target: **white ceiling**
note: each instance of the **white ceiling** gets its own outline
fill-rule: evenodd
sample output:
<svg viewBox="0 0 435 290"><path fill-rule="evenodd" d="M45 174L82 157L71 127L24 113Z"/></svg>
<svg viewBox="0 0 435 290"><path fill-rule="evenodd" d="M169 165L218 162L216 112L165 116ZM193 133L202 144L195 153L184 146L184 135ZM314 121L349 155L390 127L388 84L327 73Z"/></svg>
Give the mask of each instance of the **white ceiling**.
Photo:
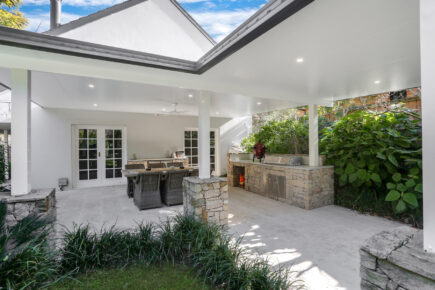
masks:
<svg viewBox="0 0 435 290"><path fill-rule="evenodd" d="M202 75L198 75L96 60L0 45L0 64L6 67L16 67L69 75L34 73L34 100L48 107L89 108L93 103L98 102L98 109L157 113L174 102L181 102L180 108L196 114L195 101L185 98L189 91L180 87L196 90L214 91L212 112L219 111L222 116L238 116L271 109L311 103L326 104L334 99L347 98L411 87L420 86L419 1L411 0L317 0L238 51ZM95 83L96 87L93 91L86 87L89 82ZM265 107L259 108L256 104L260 98ZM304 58L304 63L296 63L296 58ZM266 101L266 99L276 99L281 101ZM380 83L374 84L377 79Z"/></svg>
<svg viewBox="0 0 435 290"><path fill-rule="evenodd" d="M178 103L177 108L179 115L197 115L197 103L198 91L180 88L151 85L121 81L48 73L32 71L32 101L43 107L50 108L61 108L142 113L167 114L174 109L174 103ZM243 95L211 93L211 115L217 117L239 117L272 110L286 108L292 106L291 102L283 100L276 100L260 98L250 98ZM9 69L0 69L0 78L5 84L10 85ZM94 87L90 88L91 83Z"/></svg>

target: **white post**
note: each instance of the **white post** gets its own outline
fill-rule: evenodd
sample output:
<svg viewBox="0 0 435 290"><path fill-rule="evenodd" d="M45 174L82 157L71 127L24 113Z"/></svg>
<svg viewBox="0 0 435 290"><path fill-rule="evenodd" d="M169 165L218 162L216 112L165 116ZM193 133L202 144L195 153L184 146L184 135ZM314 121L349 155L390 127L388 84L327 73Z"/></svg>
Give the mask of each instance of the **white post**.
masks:
<svg viewBox="0 0 435 290"><path fill-rule="evenodd" d="M431 0L420 0L420 36L421 58L421 74L422 94L423 154L423 224L424 248L430 252L435 252L435 161L435 89L435 37L435 1Z"/></svg>
<svg viewBox="0 0 435 290"><path fill-rule="evenodd" d="M11 131L13 135L11 142L11 195L21 195L30 193L31 189L30 180L30 164L31 126L31 74L29 70L13 69L11 71Z"/></svg>
<svg viewBox="0 0 435 290"><path fill-rule="evenodd" d="M309 166L318 166L320 165L319 160L319 151L318 124L318 116L317 105L310 104L309 107L309 162Z"/></svg>
<svg viewBox="0 0 435 290"><path fill-rule="evenodd" d="M198 154L199 160L199 178L204 179L210 178L210 94L206 92L200 92L198 100L198 134L199 150Z"/></svg>
<svg viewBox="0 0 435 290"><path fill-rule="evenodd" d="M4 159L5 169L4 167L5 173L5 180L8 180L9 178L9 152L8 133L8 129L4 129L4 134L3 132L4 138Z"/></svg>

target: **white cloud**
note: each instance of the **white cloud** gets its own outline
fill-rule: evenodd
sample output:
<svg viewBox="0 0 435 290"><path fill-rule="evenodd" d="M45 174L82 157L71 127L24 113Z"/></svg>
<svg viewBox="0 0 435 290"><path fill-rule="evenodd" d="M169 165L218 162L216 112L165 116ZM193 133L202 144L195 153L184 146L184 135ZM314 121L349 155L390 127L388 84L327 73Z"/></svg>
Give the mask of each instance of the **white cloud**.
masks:
<svg viewBox="0 0 435 290"><path fill-rule="evenodd" d="M226 11L204 12L190 12L191 16L218 42L224 38L242 23L257 11L258 9L251 8L246 10Z"/></svg>
<svg viewBox="0 0 435 290"><path fill-rule="evenodd" d="M126 0L63 0L62 3L63 5L72 6L77 6L75 7L82 6L112 6L116 4L118 4L125 1ZM49 5L51 1L47 0L24 0L23 3L25 5Z"/></svg>
<svg viewBox="0 0 435 290"><path fill-rule="evenodd" d="M176 2L181 3L195 3L200 2L204 2L207 0L179 0Z"/></svg>
<svg viewBox="0 0 435 290"><path fill-rule="evenodd" d="M43 12L39 14L25 14L24 16L29 20L29 24L27 28L26 29L30 31L37 32L44 32L50 29L50 17L49 13L45 12ZM64 24L74 20L83 16L79 15L73 14L63 12L61 16L61 23Z"/></svg>

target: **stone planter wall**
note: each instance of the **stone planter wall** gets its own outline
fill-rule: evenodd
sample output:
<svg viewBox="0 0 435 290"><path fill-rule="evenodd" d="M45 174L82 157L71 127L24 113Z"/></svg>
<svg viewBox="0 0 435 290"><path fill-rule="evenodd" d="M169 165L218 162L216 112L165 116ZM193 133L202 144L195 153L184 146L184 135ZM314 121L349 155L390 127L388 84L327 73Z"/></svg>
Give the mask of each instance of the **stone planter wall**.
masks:
<svg viewBox="0 0 435 290"><path fill-rule="evenodd" d="M219 178L201 179L197 177L186 177L183 181L183 203L185 212L189 214L193 214L197 217L207 222L212 222L221 225L226 225L228 222L228 186L226 178Z"/></svg>
<svg viewBox="0 0 435 290"><path fill-rule="evenodd" d="M412 289L424 290L435 289L435 254L424 253L422 239L422 231L408 227L401 227L388 231L384 231L374 236L365 242L360 250L361 276L361 289L414 290Z"/></svg>
<svg viewBox="0 0 435 290"><path fill-rule="evenodd" d="M49 189L47 190L38 190L26 195L22 196L4 196L0 197L0 202L3 202L7 204L7 213L5 222L6 230L13 226L19 221L31 214L37 214L46 219L50 222L54 222L56 219L56 206L55 189Z"/></svg>

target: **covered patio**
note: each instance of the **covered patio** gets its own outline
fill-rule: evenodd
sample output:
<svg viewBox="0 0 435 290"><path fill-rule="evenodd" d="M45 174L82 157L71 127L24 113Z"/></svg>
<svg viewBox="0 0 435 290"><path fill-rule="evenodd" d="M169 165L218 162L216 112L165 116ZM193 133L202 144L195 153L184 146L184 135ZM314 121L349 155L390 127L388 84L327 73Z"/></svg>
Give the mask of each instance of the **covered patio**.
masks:
<svg viewBox="0 0 435 290"><path fill-rule="evenodd" d="M210 183L226 173L228 149L250 133L252 115L284 108L309 106L309 153L305 167L307 172L322 167L319 153L318 106L329 106L336 100L422 86L423 136L424 244L418 246L418 252L433 259L435 244L434 149L435 65L433 36L435 32L435 4L430 0L412 1L284 0L271 1L231 34L196 61L181 59L49 35L0 27L0 78L11 88L12 180L11 199L31 196L37 188L57 188L62 178L66 191L57 191L57 223L69 227L73 224L91 223L95 228L116 225L129 228L137 222L156 222L183 210L183 206L165 207L140 212L126 196L126 179L122 177L121 170L130 161L142 158L161 158L187 148L193 152L190 161L199 171L199 177L188 186L194 193L206 194ZM393 229L401 225L386 219L363 215L332 205L333 201L333 168L329 168L329 183L318 180L300 188L327 187L330 195L320 208L305 210L231 187L227 196L227 182L219 178L218 195L229 197L228 206L220 200L232 234L245 237L242 245L270 258L271 264L291 267L310 289L358 289L360 268L359 249L364 241L380 231ZM377 273L376 262L360 269L381 277L381 284L387 286L392 277ZM412 236L402 240L393 242L403 246ZM270 180L283 181L282 176L272 176ZM364 287L372 287L371 280Z"/></svg>
<svg viewBox="0 0 435 290"><path fill-rule="evenodd" d="M303 280L308 289L358 289L360 281L359 258L359 248L363 241L381 231L403 226L403 224L382 218L359 214L353 211L336 206L328 206L308 211L237 188L229 188L229 231L235 237L243 237L241 245L247 248L252 255L260 255L266 257L272 265L290 269L295 278ZM157 223L182 211L182 206L175 206L139 211L127 197L123 185L88 189L79 189L57 193L58 226L60 231L65 226L71 229L74 223L84 225L88 224L95 230L116 226L123 229L133 228L139 223Z"/></svg>

